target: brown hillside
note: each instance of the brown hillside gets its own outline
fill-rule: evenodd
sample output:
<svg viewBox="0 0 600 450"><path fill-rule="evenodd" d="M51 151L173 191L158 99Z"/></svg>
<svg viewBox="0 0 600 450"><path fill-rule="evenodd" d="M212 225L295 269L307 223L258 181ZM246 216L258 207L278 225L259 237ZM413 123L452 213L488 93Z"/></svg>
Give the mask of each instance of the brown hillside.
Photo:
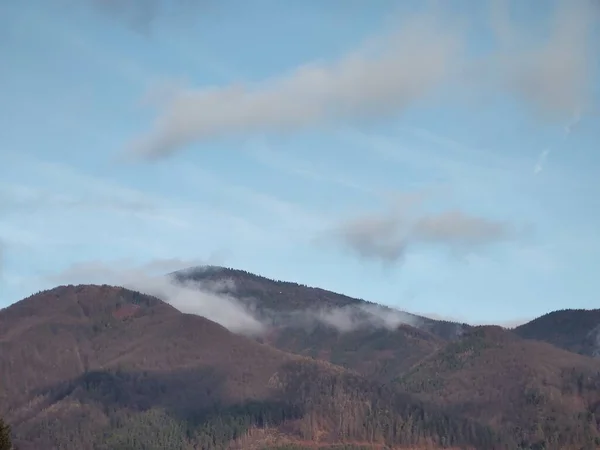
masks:
<svg viewBox="0 0 600 450"><path fill-rule="evenodd" d="M248 437L252 430L275 430L281 442L308 442L325 445L344 442L385 443L398 448L439 448L450 445L462 445L467 448L510 448L489 429L457 416L448 415L436 407L422 405L409 396L402 395L334 365L292 355L234 334L204 318L180 313L157 299L121 288L105 286L63 286L31 297L0 312L0 412L12 425L20 449L60 448L65 450L223 448Z"/></svg>
<svg viewBox="0 0 600 450"><path fill-rule="evenodd" d="M515 436L521 442L535 448L555 449L584 448L600 448L600 365L599 361L568 352L545 343L521 339L516 335L499 327L475 327L458 341L453 342L426 359L397 381L404 390L418 395L422 398L450 408L457 413L464 414Z"/></svg>
<svg viewBox="0 0 600 450"><path fill-rule="evenodd" d="M318 325L307 329L292 327L282 327L274 330L261 340L286 351L327 361L356 371L366 376L383 382L387 382L399 376L424 358L442 347L447 342L432 334L408 325L401 325L396 329L366 327L346 332L341 332L324 325Z"/></svg>
<svg viewBox="0 0 600 450"><path fill-rule="evenodd" d="M176 272L173 276L181 282L189 281L217 283L226 291L238 298L252 303L263 321L272 323L271 330L268 334L260 337L258 341L267 343L282 350L331 362L356 371L384 382L399 376L423 358L440 348L449 340L455 339L470 326L451 322L434 320L408 313L399 312L373 303L321 289L290 282L273 280L244 271L219 267L203 267ZM393 329L379 324L370 324L342 332L332 326L303 318L303 313L336 310L361 316L369 316L364 311L364 307L379 311L380 316L402 314L406 322Z"/></svg>
<svg viewBox="0 0 600 450"><path fill-rule="evenodd" d="M220 283L226 293L228 291L227 284L223 281L231 281L231 288L228 292L241 299L251 299L260 312L279 312L312 311L324 309L351 307L373 307L386 308L372 302L347 296L316 287L312 287L288 281L274 280L241 270L216 266L204 266L184 270L171 274L176 280ZM451 340L457 338L464 330L470 328L467 324L441 320L436 320L405 312L408 321L423 330L428 331L445 340Z"/></svg>

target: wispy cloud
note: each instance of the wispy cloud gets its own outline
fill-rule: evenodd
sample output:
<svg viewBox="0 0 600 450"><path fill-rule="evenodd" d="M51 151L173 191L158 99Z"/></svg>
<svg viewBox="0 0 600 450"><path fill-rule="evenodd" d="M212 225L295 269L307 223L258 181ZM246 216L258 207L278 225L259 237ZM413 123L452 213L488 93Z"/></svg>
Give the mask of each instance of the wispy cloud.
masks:
<svg viewBox="0 0 600 450"><path fill-rule="evenodd" d="M96 0L88 0L83 3L92 7L94 11L104 14L143 34L150 34L156 21L167 19L189 20L217 4L211 0Z"/></svg>
<svg viewBox="0 0 600 450"><path fill-rule="evenodd" d="M119 285L160 298L184 313L200 315L220 324L232 331L247 334L256 334L264 331L264 326L252 313L247 306L232 296L226 293L220 284L195 282L179 282L164 273L187 268L198 265L200 261L188 261L177 259L152 260L138 266L124 261L112 261L108 263L97 261L91 261L74 264L63 271L48 277L48 281L56 283L89 284L108 284Z"/></svg>
<svg viewBox="0 0 600 450"><path fill-rule="evenodd" d="M418 16L407 21L399 31L352 53L334 63L317 62L301 66L292 72L252 86L234 85L221 88L181 90L168 101L154 129L137 141L130 149L132 154L144 158L154 158L167 155L194 141L240 133L288 130L292 131L328 122L368 116L386 116L399 110L430 93L448 76L460 54L460 39L454 32L443 32L447 28L429 17Z"/></svg>
<svg viewBox="0 0 600 450"><path fill-rule="evenodd" d="M69 194L61 194L44 189L30 186L25 184L5 183L0 182L0 210L18 212L38 211L43 208L76 208L84 210L94 208L135 213L151 212L155 209L155 205L146 199L140 198L124 198L124 196L108 196L106 190L92 199L88 196Z"/></svg>
<svg viewBox="0 0 600 450"><path fill-rule="evenodd" d="M314 162L298 158L280 151L274 151L264 138L263 140L251 142L246 150L255 160L264 165L278 171L283 171L306 179L312 181L316 181L336 185L340 187L364 193L378 195L382 191L370 186L356 181L353 177L338 172L329 168L320 167Z"/></svg>
<svg viewBox="0 0 600 450"><path fill-rule="evenodd" d="M507 240L515 236L516 232L510 224L472 215L459 210L449 210L436 213L427 213L416 211L415 205L404 204L394 205L387 211L362 215L343 222L328 233L327 237L341 244L362 258L381 261L385 263L393 263L402 259L412 246L426 245L453 251L471 250Z"/></svg>
<svg viewBox="0 0 600 450"><path fill-rule="evenodd" d="M102 177L91 175L66 164L46 161L20 154L12 161L16 165L26 165L35 183L15 182L0 182L0 210L7 214L27 214L71 210L83 212L93 210L120 213L177 227L185 227L189 225L186 221L174 214L174 207L164 207L171 202L159 195L153 196L145 192Z"/></svg>
<svg viewBox="0 0 600 450"><path fill-rule="evenodd" d="M288 132L368 118L390 117L436 92L440 86L467 86L472 95L508 92L545 115L560 115L578 108L588 110L596 55L591 33L592 26L598 15L582 1L571 1L552 11L553 27L546 39L540 39L531 32L518 29L501 7L492 10L490 26L496 43L491 51L479 58L464 58L468 47L465 30L454 25L455 16L447 15L444 23L432 15L420 15L403 20L397 32L370 41L363 47L333 63L317 62L300 66L295 71L252 85L240 84L208 89L181 89L165 102L153 129L132 143L127 152L130 156L148 159L164 157L194 142L230 135L270 132Z"/></svg>
<svg viewBox="0 0 600 450"><path fill-rule="evenodd" d="M286 228L280 225L290 217L288 224L292 224L293 210L287 212L285 201L280 205L271 203L249 189L230 190L227 202L211 202L209 194L190 198L165 192L144 190L107 177L95 175L66 164L52 163L23 155L16 156L9 162L17 167L27 167L27 177L10 179L0 184L0 212L4 219L0 224L0 235L11 245L27 246L29 251L40 255L50 248L84 246L89 250L101 253L111 248L119 254L134 252L146 255L163 253L167 249L180 248L187 241L186 247L208 245L211 249L215 245L247 246L260 245L266 248L270 245L280 245L277 239L286 234ZM269 214L258 215L251 213L261 206L268 208ZM210 179L217 185L228 185L212 174ZM270 219L266 224L257 219L266 216Z"/></svg>
<svg viewBox="0 0 600 450"><path fill-rule="evenodd" d="M573 115L572 119L566 124L564 128L561 142L556 144L557 147L564 144L569 138L572 133L581 120L581 115L579 111L576 111ZM541 152L536 163L534 167L534 174L539 174L543 169L545 165L546 161L554 148L547 148Z"/></svg>
<svg viewBox="0 0 600 450"><path fill-rule="evenodd" d="M264 217L270 224L276 221L281 229L297 235L301 231L305 233L310 230L321 229L328 219L324 214L312 211L296 203L272 194L263 192L253 188L239 184L235 181L228 181L221 179L212 173L197 166L187 165L179 170L179 179L191 189L201 190L206 194L213 192L217 195L234 200L236 203L248 206L257 211L262 211L260 217Z"/></svg>
<svg viewBox="0 0 600 450"><path fill-rule="evenodd" d="M113 75L141 88L150 87L158 77L138 59L134 60L121 52L113 50L101 42L95 41L77 31L73 24L48 10L40 9L31 9L27 15L26 22L29 27L34 28L52 44L68 50L68 54L71 58L75 57L77 61L84 60L107 74ZM102 3L112 3L119 4L124 2L109 0L87 0ZM79 2L75 7L80 6ZM140 0L140 4L145 3Z"/></svg>
<svg viewBox="0 0 600 450"><path fill-rule="evenodd" d="M202 282L194 281L184 277L172 277L166 273L177 271L184 273L190 268L194 271L205 270L205 266L195 260L188 261L175 258L153 260L139 265L127 260L105 262L99 261L91 261L76 263L59 272L46 277L47 282L62 284L109 284L122 286L160 298L183 312L200 315L216 322L237 333L255 335L263 333L272 327L290 327L310 329L316 324L323 324L344 333L363 328L384 328L392 330L403 324L420 326L419 318L413 315L378 305L355 305L346 307L303 310L296 310L289 312L262 310L258 311L255 304L258 300L244 297L237 298L235 281L228 278ZM207 263L212 264L209 258Z"/></svg>
<svg viewBox="0 0 600 450"><path fill-rule="evenodd" d="M594 65L598 59L598 43L594 41L592 34L594 24L598 24L600 10L596 2L581 0L559 0L552 16L549 33L545 39L532 39L530 29L520 28L511 19L510 2L506 0L493 0L492 5L491 25L498 44L498 51L483 69L494 75L489 78L495 85L518 96L543 113L565 115L575 110L590 111L591 90L594 82Z"/></svg>
<svg viewBox="0 0 600 450"><path fill-rule="evenodd" d="M498 190L499 186L505 187L514 186L530 175L530 159L494 153L485 149L475 149L452 139L437 134L428 130L400 129L398 133L369 133L358 130L344 129L336 134L337 138L346 145L404 171L407 175L402 187L419 188L426 186L430 189L447 192L465 188L471 195ZM408 135L418 137L422 142L412 142L404 137Z"/></svg>
<svg viewBox="0 0 600 450"><path fill-rule="evenodd" d="M537 174L542 171L545 164L547 158L550 153L550 149L544 149L540 154L534 167L534 174L538 175Z"/></svg>
<svg viewBox="0 0 600 450"><path fill-rule="evenodd" d="M295 315L296 322L291 322L290 326L297 326L302 325L302 320L298 320L302 315L309 324L316 323L320 323L334 328L340 332L345 333L367 328L386 329L391 331L395 330L401 325L407 325L419 327L423 324L420 318L412 314L379 305L371 304L373 305L364 304L366 305L354 305L343 307L303 311Z"/></svg>

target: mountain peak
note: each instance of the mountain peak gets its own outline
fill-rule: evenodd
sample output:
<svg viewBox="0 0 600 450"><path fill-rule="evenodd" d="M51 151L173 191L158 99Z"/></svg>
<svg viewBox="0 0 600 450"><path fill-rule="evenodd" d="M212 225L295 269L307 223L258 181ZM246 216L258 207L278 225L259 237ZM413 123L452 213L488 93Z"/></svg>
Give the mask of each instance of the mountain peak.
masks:
<svg viewBox="0 0 600 450"><path fill-rule="evenodd" d="M107 285L83 285L63 285L34 294L10 306L4 310L0 320L14 320L20 317L27 317L31 320L36 317L44 318L62 316L63 318L82 319L104 316L111 316L116 319L122 320L135 315L155 313L171 314L178 311L158 298L120 287Z"/></svg>

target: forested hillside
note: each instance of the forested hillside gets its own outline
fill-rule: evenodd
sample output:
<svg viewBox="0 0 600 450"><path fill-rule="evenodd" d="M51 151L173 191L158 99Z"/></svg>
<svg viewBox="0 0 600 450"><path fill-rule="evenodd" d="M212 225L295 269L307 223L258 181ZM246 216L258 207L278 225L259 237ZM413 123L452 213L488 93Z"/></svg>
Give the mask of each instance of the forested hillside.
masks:
<svg viewBox="0 0 600 450"><path fill-rule="evenodd" d="M284 352L235 334L201 317L182 314L157 299L124 289L105 286L67 286L38 294L0 312L0 343L3 357L0 362L2 413L13 426L15 440L20 449L55 448L78 450L120 448L195 448L220 449L243 440L261 446L259 429L267 436L276 436L275 443L308 442L321 445L348 442L397 446L433 446L442 448L457 444L473 448L505 448L505 440L486 426L427 404L337 366Z"/></svg>

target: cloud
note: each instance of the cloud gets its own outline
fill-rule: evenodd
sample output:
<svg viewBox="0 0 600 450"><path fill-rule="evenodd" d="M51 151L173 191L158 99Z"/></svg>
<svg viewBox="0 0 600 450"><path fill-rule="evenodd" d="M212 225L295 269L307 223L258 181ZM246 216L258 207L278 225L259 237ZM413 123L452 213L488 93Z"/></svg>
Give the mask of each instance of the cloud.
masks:
<svg viewBox="0 0 600 450"><path fill-rule="evenodd" d="M107 190L96 192L91 192L85 197L79 195L57 193L23 184L0 183L0 209L23 212L30 212L45 208L101 209L134 213L150 213L155 210L155 206L150 200L139 195L135 198L133 191L107 192Z"/></svg>
<svg viewBox="0 0 600 450"><path fill-rule="evenodd" d="M581 120L581 114L578 110L573 114L573 118L564 126L562 141L556 145L559 145L566 143L572 133L577 127ZM541 152L536 163L534 167L534 174L536 175L543 171L546 161L553 149L547 148Z"/></svg>
<svg viewBox="0 0 600 450"><path fill-rule="evenodd" d="M263 227L266 219L266 225L272 226L276 217L279 229L283 228L296 235L305 234L307 230L320 229L328 219L328 215L322 212L309 210L298 204L268 193L239 184L234 180L225 180L202 168L188 164L180 168L178 174L180 180L184 181L189 188L195 190L202 190L205 194L218 198L223 197L229 199L236 204L250 205L254 211L265 211L258 220ZM270 234L271 239L275 236Z"/></svg>
<svg viewBox="0 0 600 450"><path fill-rule="evenodd" d="M536 175L542 171L546 162L547 158L550 153L550 149L546 149L542 151L538 157L538 159L534 167L534 174L537 174Z"/></svg>
<svg viewBox="0 0 600 450"><path fill-rule="evenodd" d="M104 14L125 24L134 30L141 33L146 34L150 33L154 24L159 18L172 17L175 15L179 18L188 19L199 14L202 8L214 3L209 0L88 0L90 6L96 11Z"/></svg>
<svg viewBox="0 0 600 450"><path fill-rule="evenodd" d="M179 88L165 100L153 129L133 142L127 149L128 156L134 158L153 159L167 156L194 142L227 136L260 132L291 132L361 119L374 119L394 116L416 102L434 94L438 87L463 86L473 95L504 91L517 97L544 114L569 114L576 108L586 110L591 96L595 54L591 35L592 25L598 16L585 1L569 1L551 11L552 27L546 39L537 38L533 30L518 29L503 2L493 2L489 24L496 43L488 53L480 57L467 59L465 32L453 23L452 14L444 15L445 23L430 15L417 15L404 19L397 31L371 40L362 47L334 62L318 61L300 66L289 73L277 76L256 84L233 84L228 86L192 89Z"/></svg>
<svg viewBox="0 0 600 450"><path fill-rule="evenodd" d="M537 40L528 34L531 24L524 25L520 30L510 18L510 3L506 0L493 0L492 5L491 26L498 45L498 50L489 61L487 77L498 86L511 92L522 98L538 110L546 114L558 114L560 118L577 110L589 111L594 79L594 65L598 58L598 46L592 35L594 24L598 23L600 8L594 2L585 0L560 0L555 10L550 25L550 29L546 39Z"/></svg>
<svg viewBox="0 0 600 450"><path fill-rule="evenodd" d="M126 259L116 260L109 263L101 261L86 261L73 264L62 271L56 274L46 277L48 281L60 283L106 283L107 281L119 279L120 280L141 277L161 275L188 267L202 264L201 260L184 260L177 258L158 258L142 264L136 264L131 260Z"/></svg>
<svg viewBox="0 0 600 450"><path fill-rule="evenodd" d="M393 331L403 324L418 327L422 325L418 317L408 313L378 305L356 305L313 311L305 311L307 317L318 322L332 327L343 333L353 331L364 328L381 328Z"/></svg>
<svg viewBox="0 0 600 450"><path fill-rule="evenodd" d="M357 182L354 178L342 173L333 170L329 167L325 168L305 159L298 158L288 154L274 150L267 144L266 140L258 140L248 146L248 153L258 162L277 171L284 171L293 175L299 176L311 181L321 182L367 194L376 195L377 189L362 183Z"/></svg>
<svg viewBox="0 0 600 450"><path fill-rule="evenodd" d="M389 116L429 94L449 76L460 58L462 46L460 36L428 17L416 16L406 21L400 30L347 55L334 63L319 62L303 65L288 74L279 76L255 85L232 85L223 87L200 89L180 89L167 101L154 129L133 143L129 150L131 155L143 158L156 158L168 155L195 141L221 137L233 134L261 131L294 131L328 122L368 117L375 118Z"/></svg>
<svg viewBox="0 0 600 450"><path fill-rule="evenodd" d="M378 260L388 264L396 262L403 258L410 247L420 245L429 245L455 251L470 250L506 240L514 236L515 232L509 224L471 215L456 209L431 214L419 213L414 210L414 204L401 204L394 205L387 211L363 215L343 222L321 238L332 238L364 259Z"/></svg>
<svg viewBox="0 0 600 450"><path fill-rule="evenodd" d="M245 334L256 334L264 331L264 325L253 314L249 306L241 302L228 293L232 286L230 281L225 280L218 283L186 282L178 282L172 277L164 274L167 272L172 272L196 265L200 262L175 259L158 259L139 265L135 265L128 261L114 261L110 263L91 261L74 264L63 271L47 277L47 281L64 284L69 283L74 284L89 283L118 285L160 298L182 312L199 315L218 323L232 331Z"/></svg>
<svg viewBox="0 0 600 450"><path fill-rule="evenodd" d="M393 330L403 323L418 327L420 323L416 316L379 305L354 305L336 308L297 310L290 312L279 312L267 310L257 311L255 299L238 297L234 280L227 278L200 282L172 276L173 272L181 274L188 270L198 271L205 267L200 261L191 261L173 258L169 259L156 259L139 265L127 260L113 261L109 263L100 261L90 261L73 264L62 271L46 277L46 281L59 284L78 284L85 283L119 285L160 298L184 313L197 314L222 325L234 332L251 335L259 335L274 326L279 327L283 326L309 329L316 324L322 324L333 328L342 333L350 332L362 328L382 328Z"/></svg>
<svg viewBox="0 0 600 450"><path fill-rule="evenodd" d="M418 315L377 304L355 304L333 308L312 308L283 312L259 308L260 300L246 297L237 292L237 287L233 279L227 277L199 282L173 276L173 271L183 275L188 270L197 271L212 265L216 260L212 257L203 263L210 262L208 266L199 261L174 258L158 259L135 265L132 261L122 260L109 262L91 261L74 264L62 271L46 277L46 281L59 284L75 284L86 283L118 285L161 298L182 312L203 316L224 326L233 332L254 336L263 334L274 328L297 328L310 331L316 325L327 326L341 333L349 333L363 329L384 329L393 331L403 324L426 330L432 325L422 317L437 320L448 320L464 324L464 319L433 314ZM516 320L499 324L511 328L526 321Z"/></svg>
<svg viewBox="0 0 600 450"><path fill-rule="evenodd" d="M0 236L6 229L5 239L11 244L14 240L31 242L31 247L38 246L40 239L26 239L25 233L39 235L46 243L59 241L67 245L96 245L101 238L122 249L126 238L137 246L120 252L125 254L148 255L148 248L153 247L153 253L163 254L177 242L211 247L221 241L237 247L260 245L263 249L269 246L281 248L282 242L290 242L289 234L302 235L298 231L322 226L323 219L294 203L254 190L192 165L185 164L176 168L181 184L175 194L161 189L142 190L134 185L136 180L125 183L118 181L108 173L104 176L93 175L67 164L52 163L22 154L14 154L14 167L27 167L26 176L12 177L0 181L0 214L8 216L5 222L0 221ZM151 236L169 236L168 242ZM186 250L175 250L179 255Z"/></svg>

